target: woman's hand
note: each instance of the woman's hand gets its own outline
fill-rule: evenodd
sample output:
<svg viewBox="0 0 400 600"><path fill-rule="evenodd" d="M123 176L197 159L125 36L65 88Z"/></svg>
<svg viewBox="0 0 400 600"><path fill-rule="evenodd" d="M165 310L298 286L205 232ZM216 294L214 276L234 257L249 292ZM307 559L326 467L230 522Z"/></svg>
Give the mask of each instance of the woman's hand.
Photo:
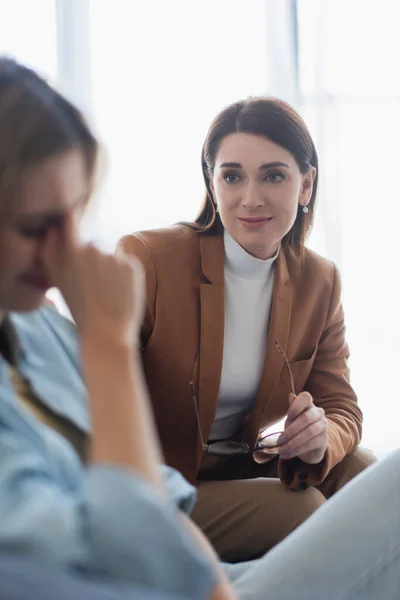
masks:
<svg viewBox="0 0 400 600"><path fill-rule="evenodd" d="M308 392L301 392L297 397L290 393L289 400L290 405L285 426L285 431L280 437L278 441L280 448L279 452L282 459L288 459L296 457L309 464L316 464L322 461L326 451L328 440L328 434L327 421L325 417L325 413L323 409L314 405L312 397Z"/></svg>
<svg viewBox="0 0 400 600"><path fill-rule="evenodd" d="M62 229L50 230L43 246L43 260L53 283L59 288L75 321L81 336L87 333L103 335L107 339L131 345L138 337L144 313L145 303L145 294L144 273L141 263L136 259L129 260L123 256L117 256L103 253L91 244L81 244L77 237L77 227L72 218L67 217Z"/></svg>

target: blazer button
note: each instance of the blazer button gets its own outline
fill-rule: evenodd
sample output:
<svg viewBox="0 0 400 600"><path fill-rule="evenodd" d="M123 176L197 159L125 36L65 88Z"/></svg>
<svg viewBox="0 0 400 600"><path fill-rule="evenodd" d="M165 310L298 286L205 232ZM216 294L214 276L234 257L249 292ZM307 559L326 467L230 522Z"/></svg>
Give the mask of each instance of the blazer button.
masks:
<svg viewBox="0 0 400 600"><path fill-rule="evenodd" d="M306 472L301 472L298 474L298 478L300 481L304 481L308 479L308 473Z"/></svg>

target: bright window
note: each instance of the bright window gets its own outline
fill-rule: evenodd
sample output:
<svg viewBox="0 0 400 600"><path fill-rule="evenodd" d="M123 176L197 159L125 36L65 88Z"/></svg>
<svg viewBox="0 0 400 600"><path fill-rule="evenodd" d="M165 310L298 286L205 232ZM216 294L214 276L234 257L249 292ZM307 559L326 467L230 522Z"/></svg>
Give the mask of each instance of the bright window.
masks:
<svg viewBox="0 0 400 600"><path fill-rule="evenodd" d="M400 208L398 189L400 122L400 73L397 60L400 53L399 12L397 3L388 1L377 3L337 0L299 0L300 81L302 97L302 110L316 140L320 158L321 184L315 234L311 240L311 246L325 254L340 266L343 283L343 298L347 324L347 335L352 353L351 359L352 381L365 414L364 443L379 452L384 453L396 447L399 441L397 420L399 397L396 374L400 360L399 273L397 269Z"/></svg>
<svg viewBox="0 0 400 600"><path fill-rule="evenodd" d="M4 53L12 56L36 70L53 81L56 81L57 71L56 11L55 0L0 0L0 53Z"/></svg>
<svg viewBox="0 0 400 600"><path fill-rule="evenodd" d="M106 149L106 171L97 220L92 225L111 245L122 234L141 229L168 226L178 221L193 219L197 214L204 192L200 162L201 150L205 135L213 117L226 105L245 96L266 93L265 1L257 0L245 4L240 0L204 0L200 3L181 0L134 2L121 0L99 2L91 0L90 8L93 99L94 117Z"/></svg>

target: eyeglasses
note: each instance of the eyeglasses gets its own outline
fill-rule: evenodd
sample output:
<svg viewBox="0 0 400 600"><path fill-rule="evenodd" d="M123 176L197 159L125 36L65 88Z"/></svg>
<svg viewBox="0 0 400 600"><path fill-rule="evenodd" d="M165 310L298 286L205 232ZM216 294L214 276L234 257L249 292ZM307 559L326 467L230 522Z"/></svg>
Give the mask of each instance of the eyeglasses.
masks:
<svg viewBox="0 0 400 600"><path fill-rule="evenodd" d="M260 436L253 448L244 441L227 440L215 441L205 443L202 432L199 412L195 389L194 376L198 362L198 357L194 367L192 379L190 382L195 411L198 430L202 448L204 452L210 455L221 456L231 456L249 454L259 450L264 450L272 454L277 454L279 447L278 440L283 431L279 431L270 433L265 433ZM291 391L296 396L293 376L288 359L278 340L275 340L276 347L282 356L289 374L291 385Z"/></svg>

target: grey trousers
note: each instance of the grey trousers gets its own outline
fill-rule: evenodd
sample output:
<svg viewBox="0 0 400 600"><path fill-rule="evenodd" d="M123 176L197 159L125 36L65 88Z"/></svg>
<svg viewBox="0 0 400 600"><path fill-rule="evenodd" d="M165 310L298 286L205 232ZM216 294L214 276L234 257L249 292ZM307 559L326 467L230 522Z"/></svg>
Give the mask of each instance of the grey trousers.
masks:
<svg viewBox="0 0 400 600"><path fill-rule="evenodd" d="M241 600L400 600L400 454L399 450L383 461L376 463L358 476L328 501L283 541L262 558L252 562L225 565L226 570Z"/></svg>
<svg viewBox="0 0 400 600"><path fill-rule="evenodd" d="M241 600L400 600L400 450L386 459L370 467L329 500L304 523L260 560L224 566ZM0 557L0 600L92 600L172 600L162 595L128 585L106 582L83 581L60 573L50 573L22 561L15 561Z"/></svg>

